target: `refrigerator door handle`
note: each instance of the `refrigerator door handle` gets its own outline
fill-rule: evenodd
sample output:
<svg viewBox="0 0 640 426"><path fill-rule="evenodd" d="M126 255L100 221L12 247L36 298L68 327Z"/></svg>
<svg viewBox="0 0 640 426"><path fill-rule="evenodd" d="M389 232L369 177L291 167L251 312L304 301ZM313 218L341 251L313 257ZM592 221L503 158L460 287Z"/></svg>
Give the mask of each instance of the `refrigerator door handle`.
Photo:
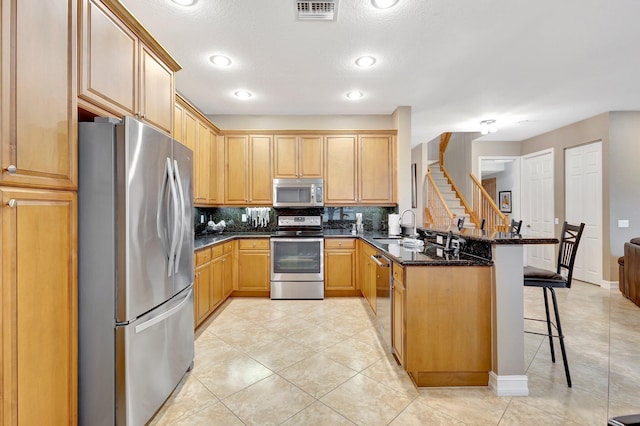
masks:
<svg viewBox="0 0 640 426"><path fill-rule="evenodd" d="M182 301L178 305L159 315L148 320L143 323L136 326L134 330L136 334L141 332L145 330L154 325L163 321L169 317L175 314L182 309L184 305L188 303L190 297L193 290L189 290L189 292L184 296Z"/></svg>
<svg viewBox="0 0 640 426"><path fill-rule="evenodd" d="M172 228L171 247L169 255L168 276L174 275L174 264L177 246L178 246L178 224L179 208L177 192L175 179L173 169L171 165L171 160L167 157L167 162L170 172L170 177L169 181L172 198L172 206L174 211Z"/></svg>
<svg viewBox="0 0 640 426"><path fill-rule="evenodd" d="M174 270L178 270L181 257L182 246L182 242L184 238L184 214L182 214L185 209L185 201L184 192L180 175L178 163L175 159L174 162L174 171L176 179L177 186L180 203L179 212L180 210L180 220L179 224L180 232L178 239L177 251L176 256L175 262L175 266Z"/></svg>
<svg viewBox="0 0 640 426"><path fill-rule="evenodd" d="M169 254L168 252L170 248L165 244L164 231L168 225L166 223L167 219L163 222L162 212L167 210L162 208L166 205L165 195L166 191L168 182L170 178L170 163L167 161L165 164L165 170L158 200L157 217L156 219L157 233L162 242L163 248L166 254L167 258L169 258Z"/></svg>

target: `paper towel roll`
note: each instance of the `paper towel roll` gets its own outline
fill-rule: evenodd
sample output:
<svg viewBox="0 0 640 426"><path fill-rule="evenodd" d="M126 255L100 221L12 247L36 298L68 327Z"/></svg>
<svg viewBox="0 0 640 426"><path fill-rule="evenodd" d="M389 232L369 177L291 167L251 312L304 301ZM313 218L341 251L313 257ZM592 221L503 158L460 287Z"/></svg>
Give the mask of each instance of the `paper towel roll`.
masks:
<svg viewBox="0 0 640 426"><path fill-rule="evenodd" d="M388 217L388 234L391 236L399 235L400 233L400 215L398 214L389 214Z"/></svg>

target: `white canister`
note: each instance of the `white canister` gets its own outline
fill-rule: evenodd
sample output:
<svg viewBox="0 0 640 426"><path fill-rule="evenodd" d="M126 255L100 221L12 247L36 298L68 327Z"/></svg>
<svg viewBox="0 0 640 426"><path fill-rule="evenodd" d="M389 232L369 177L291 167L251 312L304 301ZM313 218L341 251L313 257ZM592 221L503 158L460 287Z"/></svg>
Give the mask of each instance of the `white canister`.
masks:
<svg viewBox="0 0 640 426"><path fill-rule="evenodd" d="M389 214L388 217L388 234L391 236L395 236L400 234L400 215L398 214Z"/></svg>

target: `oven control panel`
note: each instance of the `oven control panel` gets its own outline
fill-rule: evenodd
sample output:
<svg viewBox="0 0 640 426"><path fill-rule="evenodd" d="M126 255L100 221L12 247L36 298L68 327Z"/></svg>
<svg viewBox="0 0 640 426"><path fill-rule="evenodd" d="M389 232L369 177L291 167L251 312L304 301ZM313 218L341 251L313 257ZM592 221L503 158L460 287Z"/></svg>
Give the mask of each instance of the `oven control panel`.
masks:
<svg viewBox="0 0 640 426"><path fill-rule="evenodd" d="M309 227L320 227L322 224L322 216L278 216L278 226L285 227L289 226L292 227L300 227L304 226Z"/></svg>

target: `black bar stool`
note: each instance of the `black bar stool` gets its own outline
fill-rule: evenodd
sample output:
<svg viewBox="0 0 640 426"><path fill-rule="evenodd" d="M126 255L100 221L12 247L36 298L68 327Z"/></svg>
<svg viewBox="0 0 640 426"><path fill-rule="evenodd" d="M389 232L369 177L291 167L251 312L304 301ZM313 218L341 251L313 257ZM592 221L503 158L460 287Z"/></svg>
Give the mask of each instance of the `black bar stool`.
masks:
<svg viewBox="0 0 640 426"><path fill-rule="evenodd" d="M573 269L578 247L585 224L581 222L579 226L569 224L565 221L563 225L559 250L556 272L528 266L524 267L524 285L531 287L541 287L543 290L546 315L546 320L530 318L524 319L545 322L547 326L547 334L524 330L527 333L548 336L552 361L555 363L553 336L559 339L568 387L572 386L564 343L564 339L556 297L554 288L570 288L571 284ZM549 310L547 291L551 293L552 300L555 317L555 323L551 321ZM557 335L552 334L552 325L557 331ZM566 277L561 274L563 269L567 271Z"/></svg>

